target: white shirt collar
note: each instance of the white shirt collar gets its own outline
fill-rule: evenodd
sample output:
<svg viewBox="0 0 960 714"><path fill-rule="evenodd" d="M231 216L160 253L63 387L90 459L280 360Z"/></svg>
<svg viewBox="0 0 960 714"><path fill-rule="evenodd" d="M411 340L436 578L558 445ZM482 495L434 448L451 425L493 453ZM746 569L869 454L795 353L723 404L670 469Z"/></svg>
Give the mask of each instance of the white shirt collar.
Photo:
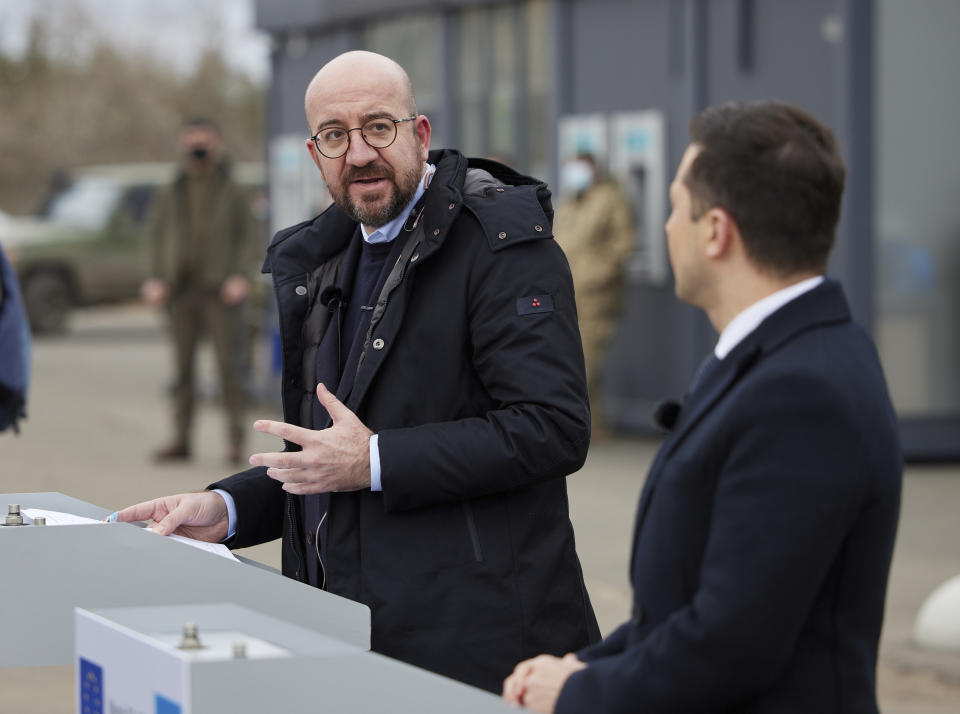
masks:
<svg viewBox="0 0 960 714"><path fill-rule="evenodd" d="M361 223L361 230L364 241L371 244L391 242L399 233L411 209L422 196L426 189L427 178L432 175L436 169L435 165L428 163L414 196L404 209L396 218L368 234L366 229Z"/></svg>
<svg viewBox="0 0 960 714"><path fill-rule="evenodd" d="M722 332L714 349L714 353L718 359L723 359L727 355L744 339L749 335L769 316L791 301L821 284L825 280L824 276L816 276L791 285L772 294L754 303L736 315L728 324Z"/></svg>

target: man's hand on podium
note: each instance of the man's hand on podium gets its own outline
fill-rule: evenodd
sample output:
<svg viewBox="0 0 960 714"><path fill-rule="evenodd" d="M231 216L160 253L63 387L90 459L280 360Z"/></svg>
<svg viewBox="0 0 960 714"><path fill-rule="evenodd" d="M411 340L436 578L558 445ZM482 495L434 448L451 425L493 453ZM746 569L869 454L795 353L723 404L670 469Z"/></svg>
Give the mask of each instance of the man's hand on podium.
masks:
<svg viewBox="0 0 960 714"><path fill-rule="evenodd" d="M122 522L143 521L153 521L150 529L163 535L175 534L202 541L218 543L223 541L228 533L228 512L223 497L211 490L195 493L179 494L156 499L131 506L118 512L117 520Z"/></svg>

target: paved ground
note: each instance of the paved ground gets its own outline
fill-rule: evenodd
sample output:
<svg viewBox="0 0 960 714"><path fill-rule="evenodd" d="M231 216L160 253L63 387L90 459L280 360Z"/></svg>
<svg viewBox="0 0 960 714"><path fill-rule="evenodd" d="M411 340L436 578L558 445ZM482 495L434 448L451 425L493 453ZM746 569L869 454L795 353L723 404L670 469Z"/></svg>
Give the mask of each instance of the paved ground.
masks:
<svg viewBox="0 0 960 714"><path fill-rule="evenodd" d="M155 315L137 306L85 311L77 316L70 336L36 342L30 416L20 436L0 435L0 492L57 491L112 509L158 495L200 488L229 472L222 461L225 452L224 423L215 406L204 406L197 422L196 461L185 467L157 467L149 462L148 453L169 437L169 417L162 386L169 382L168 350ZM917 610L930 590L960 571L960 468L909 468L905 479L903 509L891 576L879 671L880 708L887 714L960 714L960 655L923 652L911 643L911 627ZM634 509L644 476L657 444L638 440L616 440L593 446L585 468L570 480L571 509L588 586L604 633L624 619L630 608L626 566ZM0 713L18 711L73 712L72 667L0 671ZM278 566L280 547L275 543L248 550L245 555ZM250 450L274 449L277 440L251 432ZM210 354L203 355L207 383L212 383ZM262 408L250 415L276 417L271 408Z"/></svg>

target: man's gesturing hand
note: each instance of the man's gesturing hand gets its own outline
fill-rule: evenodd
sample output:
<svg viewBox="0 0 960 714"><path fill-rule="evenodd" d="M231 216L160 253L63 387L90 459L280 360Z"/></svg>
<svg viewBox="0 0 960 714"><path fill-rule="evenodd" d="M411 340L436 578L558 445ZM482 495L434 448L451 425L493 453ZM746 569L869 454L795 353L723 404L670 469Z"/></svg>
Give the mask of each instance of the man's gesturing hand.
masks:
<svg viewBox="0 0 960 714"><path fill-rule="evenodd" d="M283 489L291 494L302 495L329 492L358 490L370 487L369 441L372 433L360 420L321 383L317 387L318 400L331 416L333 424L329 429L311 430L276 421L260 420L253 425L256 430L274 435L301 446L302 450L298 452L266 453L253 454L250 458L250 464L268 466L267 475L283 483Z"/></svg>
<svg viewBox="0 0 960 714"><path fill-rule="evenodd" d="M123 522L152 520L154 523L151 529L163 535L175 534L207 542L220 542L226 538L228 530L228 515L225 501L220 495L212 491L173 495L138 504L119 511L117 520Z"/></svg>

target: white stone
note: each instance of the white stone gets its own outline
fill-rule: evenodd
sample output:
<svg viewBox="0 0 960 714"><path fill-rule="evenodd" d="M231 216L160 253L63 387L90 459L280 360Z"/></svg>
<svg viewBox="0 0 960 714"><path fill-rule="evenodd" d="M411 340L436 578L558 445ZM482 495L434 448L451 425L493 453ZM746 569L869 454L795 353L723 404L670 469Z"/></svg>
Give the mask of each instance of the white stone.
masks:
<svg viewBox="0 0 960 714"><path fill-rule="evenodd" d="M927 598L918 612L914 627L914 637L917 643L924 647L949 650L960 652L960 574L948 580L936 588Z"/></svg>

